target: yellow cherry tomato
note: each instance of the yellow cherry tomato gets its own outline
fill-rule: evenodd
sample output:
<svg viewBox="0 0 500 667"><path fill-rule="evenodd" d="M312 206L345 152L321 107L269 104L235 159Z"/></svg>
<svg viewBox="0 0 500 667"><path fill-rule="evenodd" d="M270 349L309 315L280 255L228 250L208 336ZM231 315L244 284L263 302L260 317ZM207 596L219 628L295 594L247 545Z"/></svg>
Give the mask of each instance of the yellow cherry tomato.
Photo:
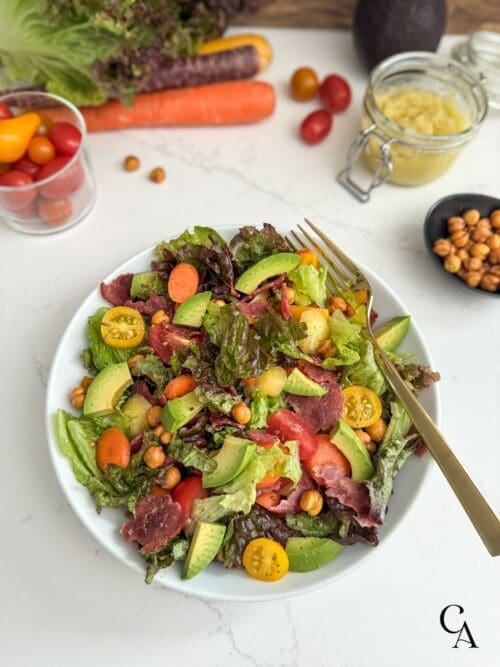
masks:
<svg viewBox="0 0 500 667"><path fill-rule="evenodd" d="M285 549L277 542L267 538L258 538L250 541L246 547L243 554L243 564L248 574L252 577L261 581L270 582L276 581L285 576L289 568L289 561Z"/></svg>
<svg viewBox="0 0 500 667"><path fill-rule="evenodd" d="M138 345L143 341L145 334L145 326L144 321L140 313L133 308L122 306L117 306L107 311L101 322L101 335L104 342L109 346L114 348L125 349L132 348Z"/></svg>
<svg viewBox="0 0 500 667"><path fill-rule="evenodd" d="M12 163L20 159L25 153L32 138L40 125L41 121L40 116L35 113L27 113L15 117L0 120L0 162Z"/></svg>
<svg viewBox="0 0 500 667"><path fill-rule="evenodd" d="M381 416L383 407L379 397L371 390L365 387L353 385L345 388L342 390L344 401L343 419L351 427L357 429L367 427L375 423Z"/></svg>

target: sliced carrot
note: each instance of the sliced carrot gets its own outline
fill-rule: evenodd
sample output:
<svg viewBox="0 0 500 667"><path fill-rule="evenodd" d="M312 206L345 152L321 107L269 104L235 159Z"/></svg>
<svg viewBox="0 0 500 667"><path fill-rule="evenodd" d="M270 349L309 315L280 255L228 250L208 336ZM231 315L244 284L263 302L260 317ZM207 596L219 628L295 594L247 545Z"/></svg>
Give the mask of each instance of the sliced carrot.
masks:
<svg viewBox="0 0 500 667"><path fill-rule="evenodd" d="M104 471L108 465L113 464L119 467L126 468L130 460L130 442L123 432L117 428L113 427L105 430L102 434L97 442L96 449L96 461L99 468Z"/></svg>
<svg viewBox="0 0 500 667"><path fill-rule="evenodd" d="M185 262L181 262L174 267L170 274L167 287L170 298L177 303L182 303L188 298L196 294L199 284L199 276L198 272L194 266Z"/></svg>
<svg viewBox="0 0 500 667"><path fill-rule="evenodd" d="M306 311L312 310L316 310L320 312L323 317L328 320L329 316L329 312L328 309L319 308L312 306L307 306L291 305L290 307L292 315L294 318L300 321L302 314Z"/></svg>
<svg viewBox="0 0 500 667"><path fill-rule="evenodd" d="M297 250L297 253L301 259L300 264L309 264L315 267L319 267L319 260L317 255L311 250L307 249Z"/></svg>
<svg viewBox="0 0 500 667"><path fill-rule="evenodd" d="M199 126L243 124L257 122L271 115L275 107L275 93L272 85L262 81L243 80L216 83L208 85L136 95L132 106L124 106L120 101L114 100L97 107L86 107L81 110L89 132L93 132L140 127L167 126ZM71 120L69 109L60 111L55 109L45 110L54 121Z"/></svg>
<svg viewBox="0 0 500 667"><path fill-rule="evenodd" d="M168 400L172 400L183 396L193 390L194 390L197 384L192 375L187 374L183 374L172 379L166 386L163 393Z"/></svg>
<svg viewBox="0 0 500 667"><path fill-rule="evenodd" d="M281 498L278 493L272 492L266 492L268 493L263 493L259 495L256 499L256 503L267 509L272 508L277 506L281 500Z"/></svg>
<svg viewBox="0 0 500 667"><path fill-rule="evenodd" d="M256 488L260 490L272 487L279 481L280 477L278 474L278 476L270 475L266 475L261 481L257 483Z"/></svg>
<svg viewBox="0 0 500 667"><path fill-rule="evenodd" d="M321 434L317 436L318 450L310 457L303 461L303 464L308 473L317 481L313 470L316 466L320 466L326 464L331 464L338 468L340 472L346 476L351 476L351 470L350 463L344 455L330 440L330 436L326 434Z"/></svg>

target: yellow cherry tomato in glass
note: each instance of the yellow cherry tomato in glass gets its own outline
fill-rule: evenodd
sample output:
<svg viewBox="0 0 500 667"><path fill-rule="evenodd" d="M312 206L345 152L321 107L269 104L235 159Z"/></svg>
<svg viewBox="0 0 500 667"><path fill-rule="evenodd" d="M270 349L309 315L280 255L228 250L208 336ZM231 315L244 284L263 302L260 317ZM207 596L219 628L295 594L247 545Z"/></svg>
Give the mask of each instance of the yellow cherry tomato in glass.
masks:
<svg viewBox="0 0 500 667"><path fill-rule="evenodd" d="M54 122L51 117L43 113L39 113L39 115L41 122L36 134L39 136L48 137L52 129Z"/></svg>
<svg viewBox="0 0 500 667"><path fill-rule="evenodd" d="M319 88L319 82L317 74L313 69L306 67L302 67L295 71L290 81L290 88L292 96L299 101L304 101L312 99L317 95Z"/></svg>
<svg viewBox="0 0 500 667"><path fill-rule="evenodd" d="M276 541L266 538L257 538L249 542L244 551L243 556L243 564L248 574L252 577L261 581L270 582L276 581L285 576L289 568L289 563L287 554L283 547Z"/></svg>
<svg viewBox="0 0 500 667"><path fill-rule="evenodd" d="M382 404L378 396L371 390L365 387L353 385L345 388L342 390L344 401L343 420L350 426L356 429L368 427L378 421L382 414Z"/></svg>
<svg viewBox="0 0 500 667"><path fill-rule="evenodd" d="M15 162L23 156L32 138L36 132L40 124L40 118L38 114L34 113L26 113L15 117L2 119L0 121L0 162L10 163Z"/></svg>
<svg viewBox="0 0 500 667"><path fill-rule="evenodd" d="M101 335L104 343L112 347L122 349L132 348L138 345L143 341L145 334L145 326L144 321L140 313L133 308L122 306L117 306L106 312L101 322Z"/></svg>
<svg viewBox="0 0 500 667"><path fill-rule="evenodd" d="M35 164L42 165L46 164L55 157L55 149L53 144L48 138L41 136L35 136L29 143L27 152L29 157Z"/></svg>

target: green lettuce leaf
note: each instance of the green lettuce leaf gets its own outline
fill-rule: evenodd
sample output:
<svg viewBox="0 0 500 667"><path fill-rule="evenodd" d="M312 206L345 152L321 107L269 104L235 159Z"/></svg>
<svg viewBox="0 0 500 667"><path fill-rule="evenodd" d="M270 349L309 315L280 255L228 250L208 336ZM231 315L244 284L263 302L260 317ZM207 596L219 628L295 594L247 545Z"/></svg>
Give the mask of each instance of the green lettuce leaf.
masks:
<svg viewBox="0 0 500 667"><path fill-rule="evenodd" d="M317 516L313 517L304 512L296 514L289 514L284 517L288 527L299 532L306 537L326 537L334 535L337 536L340 522L332 513L328 511Z"/></svg>
<svg viewBox="0 0 500 667"><path fill-rule="evenodd" d="M191 232L187 228L180 236L173 240L160 242L156 247L154 252L156 259L162 259L163 255L163 250L167 250L176 255L182 246L187 245L201 245L209 248L212 244L211 237L216 239L222 245L226 245L225 240L213 228L202 226L195 226Z"/></svg>
<svg viewBox="0 0 500 667"><path fill-rule="evenodd" d="M146 573L145 582L150 585L159 570L170 566L175 561L185 559L189 550L190 542L188 539L181 537L175 537L166 546L156 552L145 555L146 565Z"/></svg>
<svg viewBox="0 0 500 667"><path fill-rule="evenodd" d="M131 365L131 372L133 376L146 377L156 385L157 390L162 390L165 386L174 376L172 370L164 365L160 358L153 354L147 354L144 358L136 360Z"/></svg>
<svg viewBox="0 0 500 667"><path fill-rule="evenodd" d="M285 239L280 235L272 225L265 223L262 229L251 226L242 227L239 232L230 242L230 248L233 260L237 268L241 272L258 261L270 255L282 252L288 252L289 249Z"/></svg>
<svg viewBox="0 0 500 667"><path fill-rule="evenodd" d="M251 413L251 419L248 425L248 428L252 429L267 428L267 417L279 409L285 407L285 400L283 395L276 397L268 397L258 390L256 390L252 393L252 397L250 405Z"/></svg>
<svg viewBox="0 0 500 667"><path fill-rule="evenodd" d="M175 436L170 443L168 447L168 454L187 467L193 467L203 472L211 472L215 469L216 464L203 449L198 447L192 443Z"/></svg>
<svg viewBox="0 0 500 667"><path fill-rule="evenodd" d="M253 327L260 338L260 346L269 358L275 360L278 351L293 359L304 359L308 361L312 361L309 356L301 352L296 343L306 336L303 326L295 319L291 318L287 321L284 320L274 312L268 311L258 318Z"/></svg>
<svg viewBox="0 0 500 667"><path fill-rule="evenodd" d="M317 268L309 264L301 264L287 275L292 282L294 289L309 298L311 302L322 308L326 307L327 293L326 283L327 275L327 267L323 265Z"/></svg>
<svg viewBox="0 0 500 667"><path fill-rule="evenodd" d="M86 368L90 370L94 367L98 371L112 364L119 363L127 360L137 353L137 348L123 349L113 348L105 344L102 338L100 328L102 319L109 308L103 307L96 311L96 313L88 318L87 331L87 335L90 346L82 353L82 360Z"/></svg>
<svg viewBox="0 0 500 667"><path fill-rule="evenodd" d="M340 310L336 310L329 319L330 335L337 348L336 356L325 359L323 363L323 367L329 370L333 370L337 366L354 364L360 360L360 355L359 350L363 341L361 334L361 326L353 323L348 320Z"/></svg>
<svg viewBox="0 0 500 667"><path fill-rule="evenodd" d="M383 374L377 365L375 360L372 343L368 339L363 337L359 346L359 361L350 366L344 367L342 381L343 386L354 385L359 385L367 387L380 396L387 390L388 385Z"/></svg>

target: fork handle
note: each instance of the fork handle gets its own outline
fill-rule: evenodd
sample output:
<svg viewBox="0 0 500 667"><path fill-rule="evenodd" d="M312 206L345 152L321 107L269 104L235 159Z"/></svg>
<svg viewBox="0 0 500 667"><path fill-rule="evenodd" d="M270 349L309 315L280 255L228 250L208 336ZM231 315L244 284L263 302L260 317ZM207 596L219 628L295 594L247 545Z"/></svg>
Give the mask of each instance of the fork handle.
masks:
<svg viewBox="0 0 500 667"><path fill-rule="evenodd" d="M432 420L403 380L392 362L373 339L377 360L384 369L386 378L400 401L408 413L415 427L420 434L475 528L489 552L493 556L500 555L500 520L472 480Z"/></svg>

